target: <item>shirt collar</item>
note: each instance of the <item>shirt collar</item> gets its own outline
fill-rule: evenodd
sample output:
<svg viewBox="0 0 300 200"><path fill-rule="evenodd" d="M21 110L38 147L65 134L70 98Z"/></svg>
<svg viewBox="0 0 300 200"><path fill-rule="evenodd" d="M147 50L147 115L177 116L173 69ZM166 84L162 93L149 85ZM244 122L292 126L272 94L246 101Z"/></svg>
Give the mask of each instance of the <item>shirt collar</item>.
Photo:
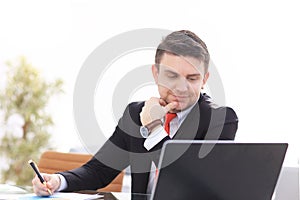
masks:
<svg viewBox="0 0 300 200"><path fill-rule="evenodd" d="M179 123L180 124L181 124L193 108L197 102L195 104L184 110L175 114L177 114L177 119ZM163 123L165 120L165 118L163 118Z"/></svg>
<svg viewBox="0 0 300 200"><path fill-rule="evenodd" d="M178 121L180 123L183 121L190 112L194 106L194 105L185 110L177 113Z"/></svg>

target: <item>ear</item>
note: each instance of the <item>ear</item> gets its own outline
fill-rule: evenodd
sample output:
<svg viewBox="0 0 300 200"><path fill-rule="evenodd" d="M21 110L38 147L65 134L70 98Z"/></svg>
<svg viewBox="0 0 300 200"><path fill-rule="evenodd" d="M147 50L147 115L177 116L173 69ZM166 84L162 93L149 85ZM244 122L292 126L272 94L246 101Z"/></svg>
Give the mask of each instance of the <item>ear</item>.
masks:
<svg viewBox="0 0 300 200"><path fill-rule="evenodd" d="M205 85L209 77L209 72L208 72L204 75L203 82L203 87Z"/></svg>
<svg viewBox="0 0 300 200"><path fill-rule="evenodd" d="M154 63L152 66L152 74L156 84L158 83L158 73L159 73L158 69L155 65Z"/></svg>

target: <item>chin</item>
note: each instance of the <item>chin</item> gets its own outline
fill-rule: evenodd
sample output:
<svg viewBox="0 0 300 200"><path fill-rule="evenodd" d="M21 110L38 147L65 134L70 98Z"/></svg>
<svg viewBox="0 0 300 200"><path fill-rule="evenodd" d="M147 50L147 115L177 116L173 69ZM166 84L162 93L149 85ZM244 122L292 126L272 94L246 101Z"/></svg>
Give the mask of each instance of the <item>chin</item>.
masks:
<svg viewBox="0 0 300 200"><path fill-rule="evenodd" d="M186 102L182 102L180 103L179 101L179 105L175 108L181 110L182 111L187 109L193 106L197 103L197 101L193 102L194 101L190 101Z"/></svg>
<svg viewBox="0 0 300 200"><path fill-rule="evenodd" d="M175 109L179 112L184 110L188 108L190 106L187 104L183 103L179 103L179 104Z"/></svg>

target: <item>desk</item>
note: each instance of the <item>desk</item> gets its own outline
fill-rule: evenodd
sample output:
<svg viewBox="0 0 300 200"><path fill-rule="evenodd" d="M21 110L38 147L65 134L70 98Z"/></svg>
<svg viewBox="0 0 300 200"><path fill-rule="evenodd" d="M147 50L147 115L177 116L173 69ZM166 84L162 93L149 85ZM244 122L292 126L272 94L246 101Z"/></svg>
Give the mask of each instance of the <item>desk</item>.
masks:
<svg viewBox="0 0 300 200"><path fill-rule="evenodd" d="M149 200L151 195L149 194L139 194L135 193L119 192L101 192L86 190L78 192L80 193L87 194L99 194L104 196L103 200Z"/></svg>
<svg viewBox="0 0 300 200"><path fill-rule="evenodd" d="M91 199L110 200L148 200L150 196L151 195L140 194L136 194L117 192L109 193L111 192L102 192L98 193L97 191L81 191L77 193L60 193L62 194L66 194L65 196L59 197L59 193L57 193L56 198L53 198L53 200L58 199L65 199L63 200L72 199L78 199L82 200L87 198L91 200ZM0 200L28 200L35 199L33 200L46 199L52 199L48 197L38 197L36 196L32 193L21 188L14 186L4 184L0 184ZM98 197L92 196L84 196L88 194L90 195L95 194L100 194L101 196L97 198Z"/></svg>
<svg viewBox="0 0 300 200"><path fill-rule="evenodd" d="M103 197L95 198L88 198L86 199L93 200L148 200L150 196L151 195L135 194L128 194L124 193L114 194L117 196L113 196L115 195L111 193L105 193ZM52 199L52 198L46 197L37 197L32 195L28 196L28 194L0 194L0 200L31 200L31 199L35 200ZM69 198L53 198L54 199L52 200L58 199L62 199L66 200ZM76 199L80 199L78 197L74 198L71 197L70 200Z"/></svg>
<svg viewBox="0 0 300 200"><path fill-rule="evenodd" d="M144 194L137 194L125 193L119 192L121 193L115 192L111 193L108 193L104 194L104 200L149 200L151 195L149 193L148 195Z"/></svg>

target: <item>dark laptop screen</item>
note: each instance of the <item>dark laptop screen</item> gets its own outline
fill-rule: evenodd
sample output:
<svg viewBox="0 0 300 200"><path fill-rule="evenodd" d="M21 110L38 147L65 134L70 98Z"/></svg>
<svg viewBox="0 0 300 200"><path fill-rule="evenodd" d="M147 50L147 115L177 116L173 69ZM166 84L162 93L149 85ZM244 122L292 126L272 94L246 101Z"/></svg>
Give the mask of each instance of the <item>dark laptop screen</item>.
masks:
<svg viewBox="0 0 300 200"><path fill-rule="evenodd" d="M153 200L180 199L228 200L267 200L271 199L281 168L287 148L287 143L250 143L216 142L186 141L170 141L164 145L159 165L160 170L156 186L152 196Z"/></svg>

